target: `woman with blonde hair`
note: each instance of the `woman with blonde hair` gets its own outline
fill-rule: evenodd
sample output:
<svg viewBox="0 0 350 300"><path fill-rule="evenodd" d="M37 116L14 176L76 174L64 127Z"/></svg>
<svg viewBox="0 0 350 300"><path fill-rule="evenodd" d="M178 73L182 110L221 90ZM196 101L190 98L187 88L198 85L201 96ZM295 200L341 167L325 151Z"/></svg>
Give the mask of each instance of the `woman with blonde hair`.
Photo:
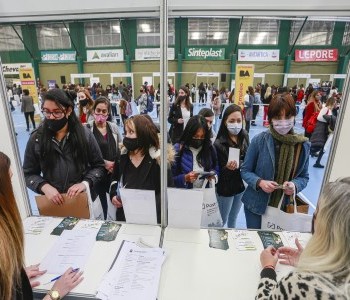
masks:
<svg viewBox="0 0 350 300"><path fill-rule="evenodd" d="M272 99L272 91L270 86L269 85L266 89L266 91L262 101L263 101L264 107L264 111L263 124L265 127L269 126L269 123L267 119L269 105Z"/></svg>
<svg viewBox="0 0 350 300"><path fill-rule="evenodd" d="M304 250L296 238L296 244L299 249L294 249L287 247L282 247L277 250L271 247L264 250L261 254L261 262L263 269L261 273L261 279L256 297L258 299L350 299L350 185L350 177L346 177L326 185L318 203L318 207L314 215L312 230L313 235ZM278 259L280 259L280 263L297 267L296 269L277 283L275 269Z"/></svg>
<svg viewBox="0 0 350 300"><path fill-rule="evenodd" d="M33 299L32 288L41 284L34 279L47 271L40 271L38 265L28 267L24 269L24 238L23 227L20 214L14 196L11 180L12 173L10 167L10 160L8 156L0 151L0 300L19 299ZM54 294L63 299L65 295L82 281L82 272L73 272L70 267L55 283L50 291L44 298L44 300L57 299L50 296Z"/></svg>

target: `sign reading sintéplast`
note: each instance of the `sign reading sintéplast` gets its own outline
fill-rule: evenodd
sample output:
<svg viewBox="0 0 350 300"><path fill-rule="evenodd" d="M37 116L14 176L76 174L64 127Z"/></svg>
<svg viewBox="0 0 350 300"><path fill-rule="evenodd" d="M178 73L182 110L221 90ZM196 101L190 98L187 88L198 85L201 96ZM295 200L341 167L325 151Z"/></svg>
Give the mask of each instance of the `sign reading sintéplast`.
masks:
<svg viewBox="0 0 350 300"><path fill-rule="evenodd" d="M254 61L258 62L259 61L263 62L272 61L279 61L279 51L278 49L270 50L263 50L243 49L239 49L238 52L238 61Z"/></svg>
<svg viewBox="0 0 350 300"><path fill-rule="evenodd" d="M76 51L41 51L41 61L45 63L68 63L75 62L76 60Z"/></svg>
<svg viewBox="0 0 350 300"><path fill-rule="evenodd" d="M192 60L224 60L225 58L225 48L202 47L201 47L192 47L188 48L185 48L185 59Z"/></svg>
<svg viewBox="0 0 350 300"><path fill-rule="evenodd" d="M123 53L123 49L110 49L106 50L87 50L87 61L90 62L108 62L123 61L123 57L124 57Z"/></svg>

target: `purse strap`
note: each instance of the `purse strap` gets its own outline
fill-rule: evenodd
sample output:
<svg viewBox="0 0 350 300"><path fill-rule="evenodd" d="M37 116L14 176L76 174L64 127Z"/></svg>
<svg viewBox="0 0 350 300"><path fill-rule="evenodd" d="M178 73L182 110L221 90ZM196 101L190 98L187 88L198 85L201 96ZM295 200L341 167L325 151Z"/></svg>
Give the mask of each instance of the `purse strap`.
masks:
<svg viewBox="0 0 350 300"><path fill-rule="evenodd" d="M302 144L300 143L296 145L298 146L297 147L295 157L293 168L292 179L295 177L299 161L301 152ZM295 204L292 195L289 196L290 202L290 204Z"/></svg>

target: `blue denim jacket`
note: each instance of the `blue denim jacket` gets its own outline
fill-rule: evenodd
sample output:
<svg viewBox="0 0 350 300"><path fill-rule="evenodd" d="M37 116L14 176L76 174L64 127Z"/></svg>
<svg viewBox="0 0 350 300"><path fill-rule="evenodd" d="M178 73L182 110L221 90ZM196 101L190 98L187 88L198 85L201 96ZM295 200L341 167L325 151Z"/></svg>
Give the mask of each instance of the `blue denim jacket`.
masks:
<svg viewBox="0 0 350 300"><path fill-rule="evenodd" d="M273 137L269 131L266 131L259 134L253 138L249 147L243 164L241 168L241 174L242 178L248 185L242 198L242 201L248 210L256 214L260 215L264 214L270 198L270 194L266 193L261 189L256 186L258 179L274 181L275 175L275 149ZM306 186L309 180L309 175L308 170L309 160L310 142L304 142L301 150L299 162L295 176L292 181L295 185L297 193L303 190Z"/></svg>

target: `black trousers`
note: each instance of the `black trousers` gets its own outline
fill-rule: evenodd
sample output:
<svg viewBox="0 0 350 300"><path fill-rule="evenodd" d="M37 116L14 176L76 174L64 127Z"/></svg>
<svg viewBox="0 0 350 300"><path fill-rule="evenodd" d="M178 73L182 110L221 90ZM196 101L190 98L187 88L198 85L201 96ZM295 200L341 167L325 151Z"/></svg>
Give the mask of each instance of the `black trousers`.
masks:
<svg viewBox="0 0 350 300"><path fill-rule="evenodd" d="M253 105L253 119L252 124L255 124L256 117L259 111L259 107L261 106L258 105Z"/></svg>
<svg viewBox="0 0 350 300"><path fill-rule="evenodd" d="M34 130L36 127L34 119L34 111L32 112L26 112L24 113L27 127L27 130L29 130L29 117L30 117L33 127Z"/></svg>

